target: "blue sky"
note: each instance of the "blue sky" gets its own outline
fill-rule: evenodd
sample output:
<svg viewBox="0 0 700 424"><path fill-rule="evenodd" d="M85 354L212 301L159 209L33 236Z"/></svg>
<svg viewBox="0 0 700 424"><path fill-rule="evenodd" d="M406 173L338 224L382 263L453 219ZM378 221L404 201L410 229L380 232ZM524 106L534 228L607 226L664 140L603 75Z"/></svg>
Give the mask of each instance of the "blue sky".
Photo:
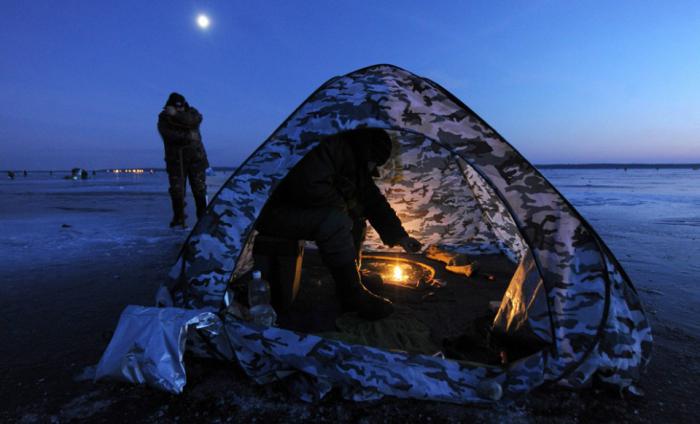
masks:
<svg viewBox="0 0 700 424"><path fill-rule="evenodd" d="M202 133L213 166L236 165L260 144L312 91L329 78L375 63L391 63L439 82L476 111L533 163L634 162L700 162L700 2L592 1L432 2L418 1L182 1L121 2L65 1L3 2L0 55L0 169L63 169L72 167L163 166L162 144L155 128L156 118L170 90L181 91L204 115ZM213 23L207 31L198 30L194 20L199 12L208 13Z"/></svg>

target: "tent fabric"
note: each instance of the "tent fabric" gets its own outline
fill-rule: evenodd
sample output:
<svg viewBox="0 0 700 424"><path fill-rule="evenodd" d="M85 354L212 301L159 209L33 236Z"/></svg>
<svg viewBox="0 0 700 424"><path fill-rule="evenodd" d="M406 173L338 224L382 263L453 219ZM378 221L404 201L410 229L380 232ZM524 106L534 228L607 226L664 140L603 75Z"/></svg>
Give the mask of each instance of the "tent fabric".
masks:
<svg viewBox="0 0 700 424"><path fill-rule="evenodd" d="M479 384L486 380L498 383L512 396L528 392L532 379L523 379L518 369L522 364L516 362L512 372L503 368L462 361L448 361L434 356L392 351L294 332L273 327L260 327L235 319L226 321L224 326L238 361L245 372L261 385L284 378L297 395L308 401L319 400L334 387L339 387L344 398L360 401L377 399L387 395L404 398L444 401L455 403L488 401L479 392Z"/></svg>
<svg viewBox="0 0 700 424"><path fill-rule="evenodd" d="M253 225L267 198L287 172L326 136L360 127L374 127L390 130L397 145L394 172L383 188L416 238L441 241L441 248L457 250L481 246L487 251L494 246L519 263L519 270L511 281L493 328L513 337L524 335L545 343L548 347L528 359L505 367L510 376L517 372L520 386L533 387L547 380L578 388L589 383L594 375L623 387L634 383L650 358L651 331L632 283L593 229L572 206L529 162L477 115L438 84L391 65L376 65L330 80L313 93L228 179L188 238L166 286L176 306L217 312L223 309L228 284L252 268ZM261 341L257 354L272 361L279 360L278 344L265 338L285 330L273 329L247 334ZM474 376L485 371L479 367L460 371ZM243 324L233 324L231 328L250 332ZM283 361L294 361L294 353L288 353ZM341 349L331 342L327 349ZM448 360L441 367L453 367Z"/></svg>
<svg viewBox="0 0 700 424"><path fill-rule="evenodd" d="M421 235L421 243L427 246L436 245L449 250L472 254L503 253L516 263L526 248L513 221L503 209L498 209L501 203L476 200L477 193L486 198L483 194L488 188L485 182L445 148L420 135L390 131L395 144L393 152L398 152L383 169L383 175L376 181L409 233ZM387 251L375 231L370 229L363 250L370 251Z"/></svg>

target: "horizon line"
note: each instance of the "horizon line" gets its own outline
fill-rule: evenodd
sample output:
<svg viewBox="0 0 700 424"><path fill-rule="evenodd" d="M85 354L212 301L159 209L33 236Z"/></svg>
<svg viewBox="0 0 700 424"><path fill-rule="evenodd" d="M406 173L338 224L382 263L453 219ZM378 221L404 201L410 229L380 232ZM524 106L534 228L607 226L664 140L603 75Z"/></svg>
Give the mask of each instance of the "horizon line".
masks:
<svg viewBox="0 0 700 424"><path fill-rule="evenodd" d="M551 163L531 164L536 168L601 168L695 168L700 168L700 162L679 163L649 162L612 162L608 163L604 162L591 162L589 163ZM104 172L113 170L136 169L159 171L165 171L165 167L152 167L124 166L120 167L97 168L93 169L87 168L81 168L89 171ZM70 172L75 168L63 169L29 169L13 168L0 170L1 173L14 172ZM222 166L214 166L210 169L217 170L232 170L237 169L239 165L230 166L226 165Z"/></svg>

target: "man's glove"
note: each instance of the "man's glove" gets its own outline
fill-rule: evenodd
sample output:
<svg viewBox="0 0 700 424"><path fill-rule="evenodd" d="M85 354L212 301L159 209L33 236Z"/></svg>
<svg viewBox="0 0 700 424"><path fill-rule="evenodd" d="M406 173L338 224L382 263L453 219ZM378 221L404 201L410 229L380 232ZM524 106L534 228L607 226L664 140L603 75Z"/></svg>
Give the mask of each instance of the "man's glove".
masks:
<svg viewBox="0 0 700 424"><path fill-rule="evenodd" d="M422 244L416 239L409 236L407 236L399 240L398 244L408 253L414 253L418 252L422 248Z"/></svg>

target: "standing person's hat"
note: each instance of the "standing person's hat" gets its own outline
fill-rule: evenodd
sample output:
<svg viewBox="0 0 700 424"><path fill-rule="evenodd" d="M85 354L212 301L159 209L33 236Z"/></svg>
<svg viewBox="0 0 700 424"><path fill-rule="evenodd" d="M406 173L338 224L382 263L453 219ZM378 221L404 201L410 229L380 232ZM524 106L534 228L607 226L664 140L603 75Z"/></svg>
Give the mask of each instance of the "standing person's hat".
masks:
<svg viewBox="0 0 700 424"><path fill-rule="evenodd" d="M391 138L385 130L381 129L372 128L366 130L368 135L365 142L369 152L369 157L375 160L378 165L380 166L387 162L391 155L392 147Z"/></svg>
<svg viewBox="0 0 700 424"><path fill-rule="evenodd" d="M347 131L344 135L349 138L357 150L363 160L375 162L379 166L383 165L391 156L392 146L389 134L385 130L376 128L358 128L358 129Z"/></svg>
<svg viewBox="0 0 700 424"><path fill-rule="evenodd" d="M187 104L184 96L176 92L172 92L169 96L169 97L166 103L165 107L172 106L176 107L179 105L183 105L183 106Z"/></svg>

